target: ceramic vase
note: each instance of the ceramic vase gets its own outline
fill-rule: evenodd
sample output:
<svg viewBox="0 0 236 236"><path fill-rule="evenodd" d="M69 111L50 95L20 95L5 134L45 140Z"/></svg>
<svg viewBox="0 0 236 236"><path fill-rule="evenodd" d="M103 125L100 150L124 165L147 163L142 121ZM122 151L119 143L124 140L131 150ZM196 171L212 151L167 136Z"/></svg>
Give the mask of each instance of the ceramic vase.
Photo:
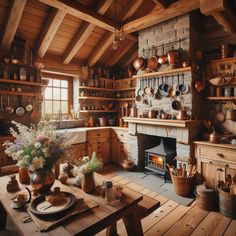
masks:
<svg viewBox="0 0 236 236"><path fill-rule="evenodd" d="M52 171L53 170L48 170L40 169L33 172L30 178L30 183L33 189L40 193L44 193L48 192L54 183L55 181L55 177Z"/></svg>
<svg viewBox="0 0 236 236"><path fill-rule="evenodd" d="M93 173L89 174L84 174L82 180L82 185L81 183L82 190L86 193L91 193L95 188L95 183Z"/></svg>

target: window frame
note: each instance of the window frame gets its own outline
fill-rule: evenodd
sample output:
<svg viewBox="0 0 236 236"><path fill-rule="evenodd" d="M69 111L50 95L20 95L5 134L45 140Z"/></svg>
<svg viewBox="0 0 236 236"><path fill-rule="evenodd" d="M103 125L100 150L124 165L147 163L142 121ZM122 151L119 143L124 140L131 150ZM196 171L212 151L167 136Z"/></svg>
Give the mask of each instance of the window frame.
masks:
<svg viewBox="0 0 236 236"><path fill-rule="evenodd" d="M68 81L68 103L67 101L68 109L68 113L63 113L63 115L69 115L70 113L70 107L73 106L73 77L65 75L54 74L52 73L47 73L43 72L42 75L42 79L51 79L64 80ZM43 115L48 114L54 116L58 115L58 113L45 113L45 98L46 97L43 97L43 108L42 113ZM56 99L46 99L46 100L51 101L64 101L66 100ZM58 88L62 89L65 87L53 86L49 86L53 88ZM44 96L44 93L43 95Z"/></svg>

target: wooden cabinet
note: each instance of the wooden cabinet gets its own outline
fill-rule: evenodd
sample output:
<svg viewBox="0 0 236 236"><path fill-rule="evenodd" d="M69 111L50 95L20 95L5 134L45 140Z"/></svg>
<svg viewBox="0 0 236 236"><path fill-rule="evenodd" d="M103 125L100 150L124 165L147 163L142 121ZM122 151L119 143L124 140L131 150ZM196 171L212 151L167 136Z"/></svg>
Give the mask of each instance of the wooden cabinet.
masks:
<svg viewBox="0 0 236 236"><path fill-rule="evenodd" d="M111 140L112 140L111 146L112 150L112 162L118 164L118 165L122 165L123 161L128 159L128 149L127 138L128 134L127 130L123 130L116 129L112 130L112 136Z"/></svg>
<svg viewBox="0 0 236 236"><path fill-rule="evenodd" d="M88 156L91 158L93 152L96 152L98 157L103 159L103 163L107 163L111 161L110 154L110 129L97 129L99 130L95 130L89 131L87 133L87 139L88 147L87 152L88 150Z"/></svg>
<svg viewBox="0 0 236 236"><path fill-rule="evenodd" d="M83 157L87 155L87 143L81 143L77 144L74 144L71 146L72 150L73 159L76 160L78 160Z"/></svg>
<svg viewBox="0 0 236 236"><path fill-rule="evenodd" d="M233 177L236 173L236 146L229 144L213 144L209 142L195 142L195 155L197 159L198 166L198 170L201 174L204 181L212 188L217 188L217 184L218 180L225 180L225 176L229 174Z"/></svg>

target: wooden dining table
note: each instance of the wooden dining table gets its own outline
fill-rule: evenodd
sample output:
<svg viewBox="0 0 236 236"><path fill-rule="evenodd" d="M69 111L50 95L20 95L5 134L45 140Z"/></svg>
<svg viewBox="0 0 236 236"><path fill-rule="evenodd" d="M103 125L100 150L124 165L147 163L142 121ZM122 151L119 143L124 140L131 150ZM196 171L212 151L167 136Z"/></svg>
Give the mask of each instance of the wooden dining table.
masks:
<svg viewBox="0 0 236 236"><path fill-rule="evenodd" d="M23 219L29 217L29 213L27 211L27 206L21 209L12 209L11 205L12 199L16 193L8 193L6 190L6 186L10 176L0 177L0 214L1 218L0 225L0 230L5 229L7 217L11 218L14 226L21 235L61 235L65 236L78 235L93 235L104 229L107 229L106 235L114 235L116 231L116 223L119 219L123 220L128 235L134 235L136 236L143 235L142 227L140 219L136 215L136 211L139 202L143 199L142 195L126 187L123 187L121 200L114 205L106 204L104 198L95 191L90 194L84 193L80 188L73 185L73 179L69 179L65 185L56 180L52 188L59 186L62 191L71 193L80 198L84 199L86 201L92 201L96 203L96 206L82 213L72 217L70 219L47 232L40 232L35 223L31 221L27 223L23 223ZM100 185L104 181L108 180L101 175L96 173L94 176L96 185ZM21 189L24 189L24 186L20 186Z"/></svg>

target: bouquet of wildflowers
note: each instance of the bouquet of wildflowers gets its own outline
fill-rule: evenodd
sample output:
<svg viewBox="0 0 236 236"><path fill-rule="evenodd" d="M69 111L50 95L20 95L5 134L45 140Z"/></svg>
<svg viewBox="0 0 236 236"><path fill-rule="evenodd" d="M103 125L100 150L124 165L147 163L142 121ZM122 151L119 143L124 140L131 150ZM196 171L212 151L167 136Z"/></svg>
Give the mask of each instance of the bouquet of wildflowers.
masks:
<svg viewBox="0 0 236 236"><path fill-rule="evenodd" d="M102 160L97 158L97 156L95 152L92 153L92 157L89 161L89 157L87 156L84 157L78 162L74 164L79 167L74 171L74 175L77 175L78 173L87 174L91 174L96 171L98 171L102 169L103 164Z"/></svg>
<svg viewBox="0 0 236 236"><path fill-rule="evenodd" d="M65 140L66 136L64 134L55 132L55 127L49 122L40 122L36 128L33 124L29 127L23 125L14 121L11 122L18 128L18 132L11 128L10 131L15 138L14 142L10 142L8 141L4 143L5 148L5 153L13 158L13 160L16 160L19 167L27 167L33 171L40 169L46 169L50 170L59 160L67 157L67 152L69 151L69 147L65 144Z"/></svg>

